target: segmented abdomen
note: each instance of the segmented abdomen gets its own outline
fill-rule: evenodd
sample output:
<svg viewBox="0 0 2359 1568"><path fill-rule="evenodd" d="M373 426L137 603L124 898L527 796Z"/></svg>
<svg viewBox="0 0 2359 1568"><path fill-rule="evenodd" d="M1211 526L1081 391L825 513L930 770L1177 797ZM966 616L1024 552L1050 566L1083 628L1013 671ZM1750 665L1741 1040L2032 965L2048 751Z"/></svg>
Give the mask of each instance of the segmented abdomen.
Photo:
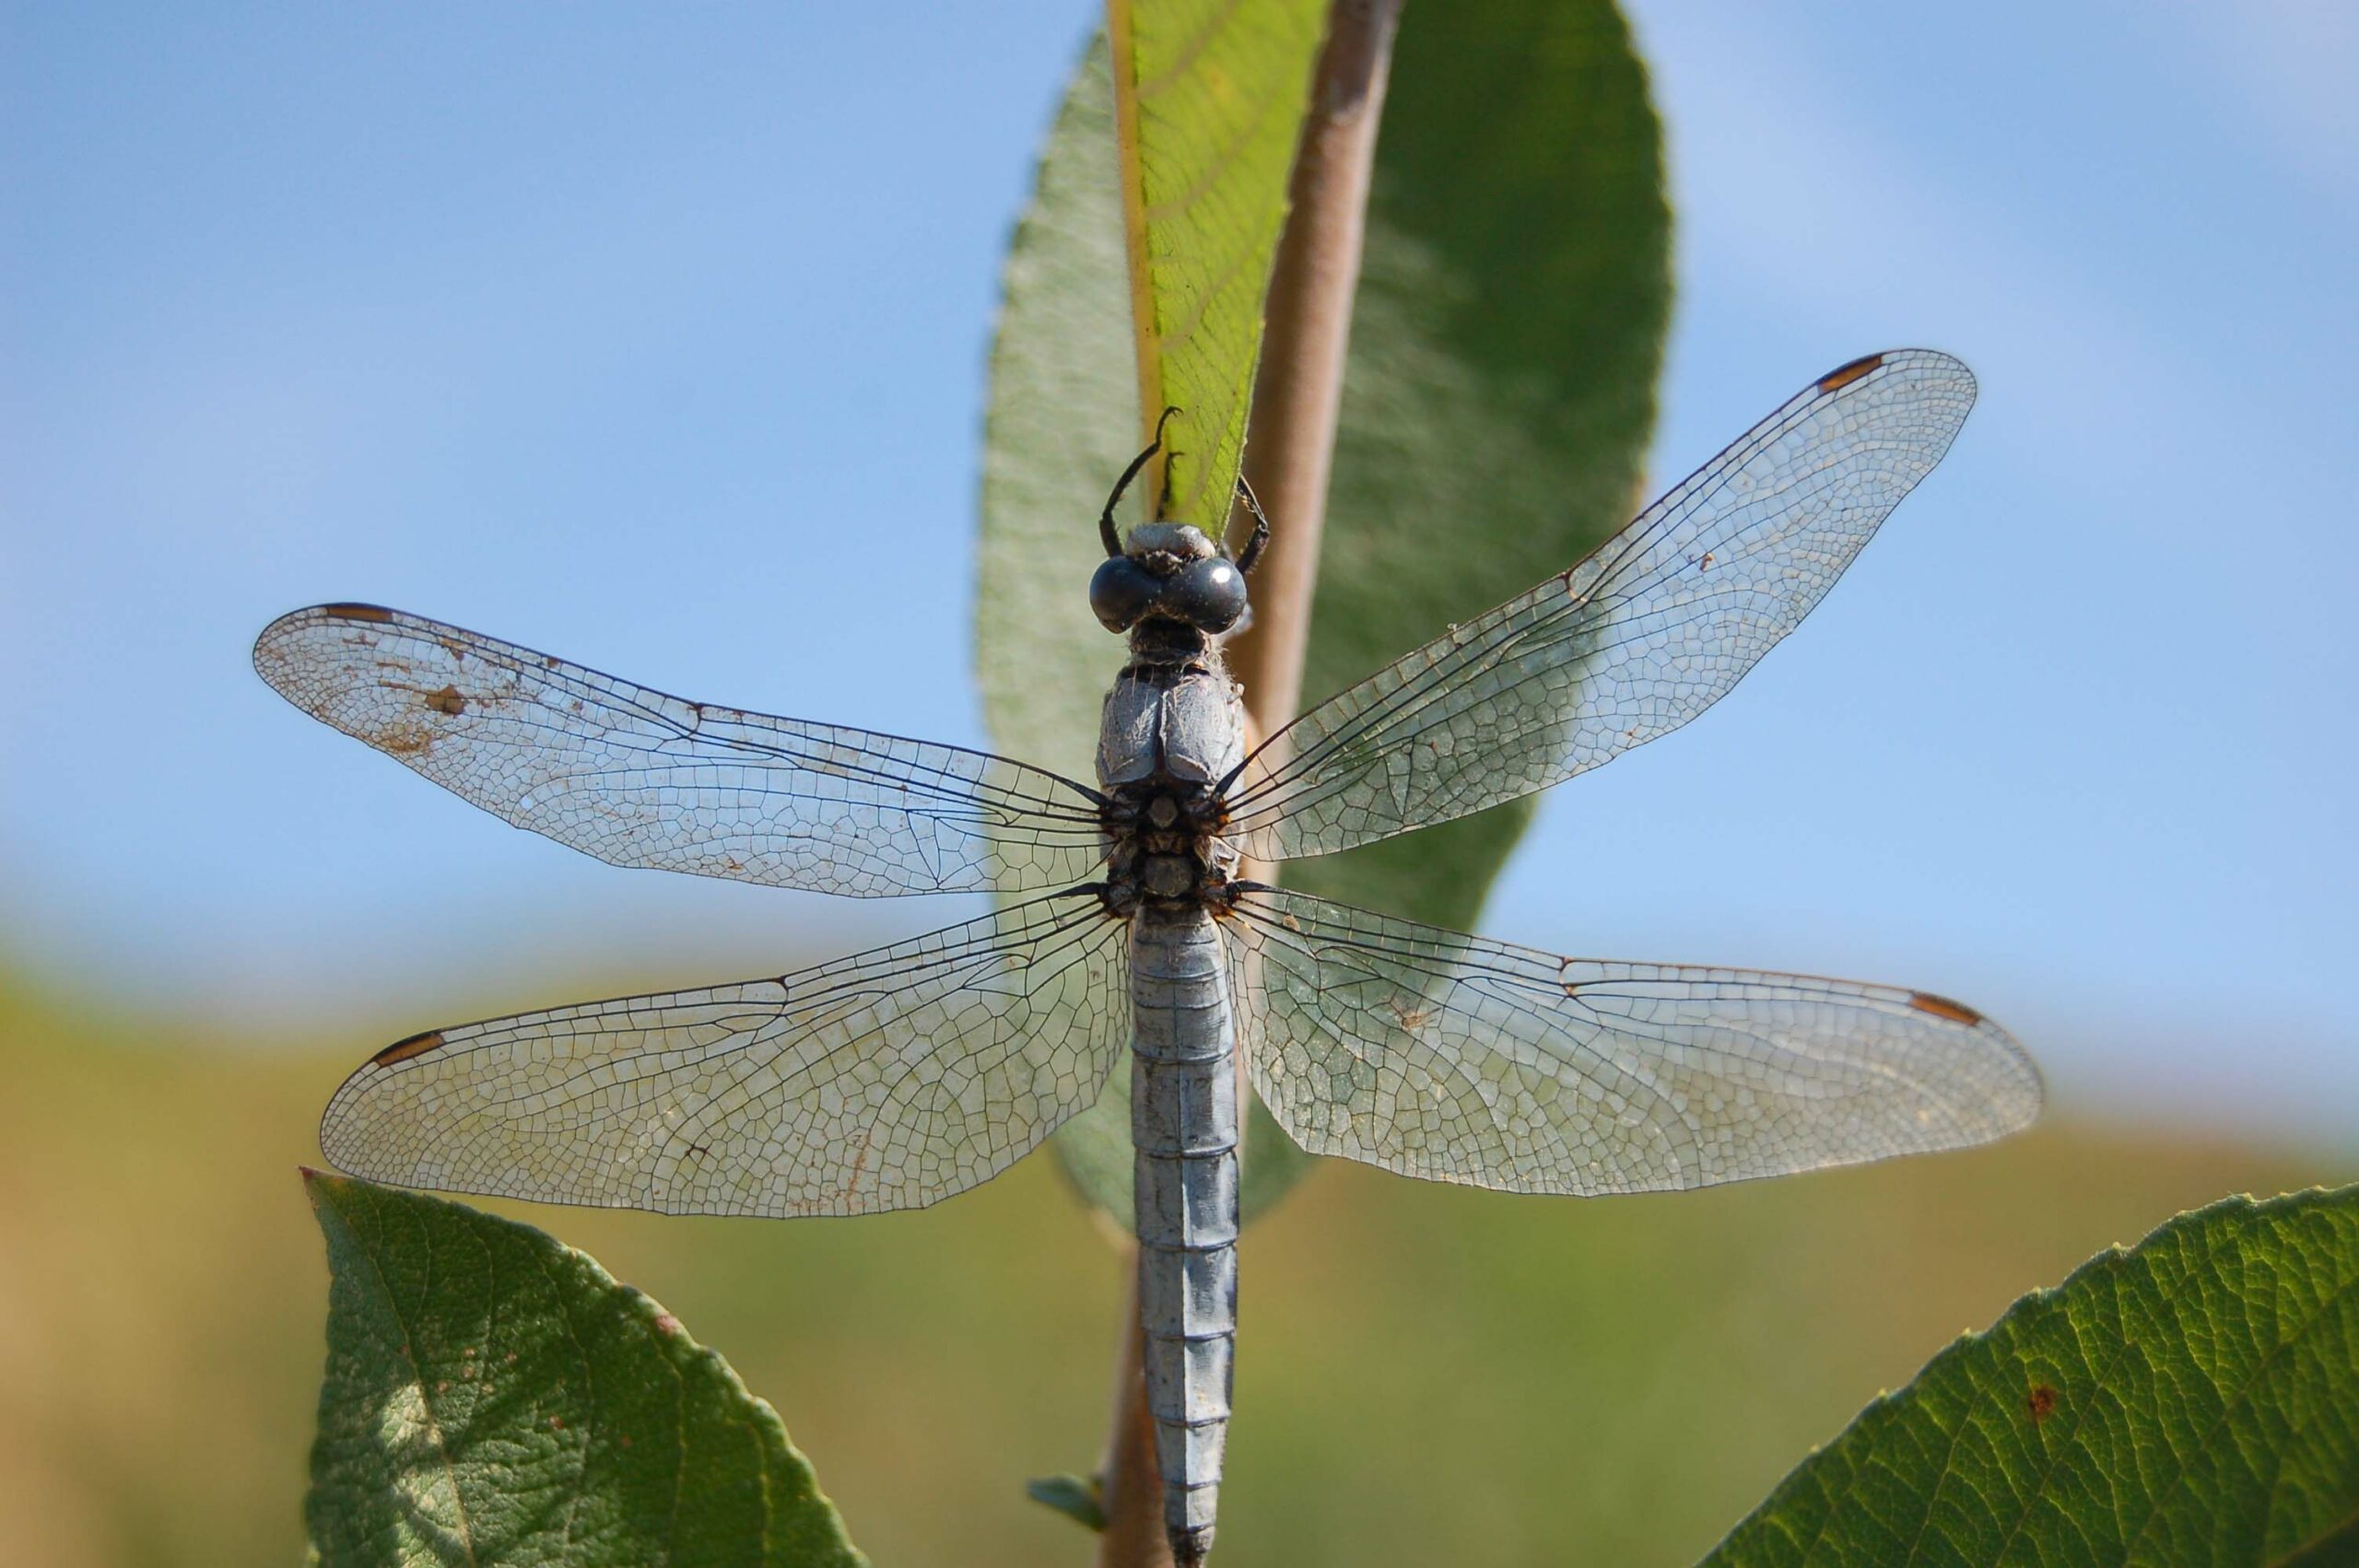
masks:
<svg viewBox="0 0 2359 1568"><path fill-rule="evenodd" d="M1181 1562L1202 1558L1211 1545L1230 1399L1235 1312L1238 1155L1238 1093L1225 969L1215 919L1199 907L1161 910L1149 906L1134 917L1132 937L1134 1029L1133 1106L1138 1261L1148 1407L1155 1422L1168 1532Z"/></svg>

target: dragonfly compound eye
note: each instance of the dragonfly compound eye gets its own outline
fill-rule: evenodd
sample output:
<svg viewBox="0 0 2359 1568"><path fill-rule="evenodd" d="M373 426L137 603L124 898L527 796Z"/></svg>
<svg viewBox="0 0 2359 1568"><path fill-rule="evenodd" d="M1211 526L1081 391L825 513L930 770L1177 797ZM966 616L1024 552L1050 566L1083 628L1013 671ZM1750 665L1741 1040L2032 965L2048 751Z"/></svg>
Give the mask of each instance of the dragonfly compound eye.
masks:
<svg viewBox="0 0 2359 1568"><path fill-rule="evenodd" d="M1247 589L1243 575L1231 560L1216 556L1192 561L1168 583L1156 608L1157 613L1187 624L1209 634L1226 631L1240 619L1248 605Z"/></svg>
<svg viewBox="0 0 2359 1568"><path fill-rule="evenodd" d="M1137 561L1126 556L1109 557L1101 563L1093 576L1088 591L1093 613L1108 629L1118 633L1127 631L1145 614L1166 584Z"/></svg>

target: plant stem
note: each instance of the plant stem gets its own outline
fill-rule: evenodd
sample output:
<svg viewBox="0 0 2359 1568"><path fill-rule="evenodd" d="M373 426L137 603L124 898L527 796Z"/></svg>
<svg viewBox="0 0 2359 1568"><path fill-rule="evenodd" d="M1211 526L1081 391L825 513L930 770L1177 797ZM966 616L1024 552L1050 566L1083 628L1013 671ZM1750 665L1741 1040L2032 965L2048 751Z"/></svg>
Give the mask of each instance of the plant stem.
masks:
<svg viewBox="0 0 2359 1568"><path fill-rule="evenodd" d="M1173 1568L1163 1520L1160 1477L1156 1457L1154 1427L1145 1401L1143 1337L1136 1279L1135 1247L1123 1251L1130 1278L1115 1383L1112 1421L1100 1476L1106 1524L1099 1539L1098 1568Z"/></svg>
<svg viewBox="0 0 2359 1568"><path fill-rule="evenodd" d="M1245 456L1246 471L1273 521L1273 540L1253 584L1254 623L1224 648L1230 668L1243 685L1251 738L1273 734L1293 718L1298 702L1354 296L1360 267L1367 202L1399 0L1333 0L1291 181L1289 216L1274 258ZM1171 1560L1162 1527L1161 1487L1143 1376L1144 1350L1133 1270L1115 1387L1115 1411L1101 1476L1108 1525L1100 1539L1097 1568L1169 1568Z"/></svg>
<svg viewBox="0 0 2359 1568"><path fill-rule="evenodd" d="M1399 0L1334 0L1291 186L1291 210L1275 257L1243 466L1273 521L1273 541L1253 585L1254 623L1224 650L1263 734L1273 734L1294 717L1298 704L1353 302L1360 268L1367 197Z"/></svg>

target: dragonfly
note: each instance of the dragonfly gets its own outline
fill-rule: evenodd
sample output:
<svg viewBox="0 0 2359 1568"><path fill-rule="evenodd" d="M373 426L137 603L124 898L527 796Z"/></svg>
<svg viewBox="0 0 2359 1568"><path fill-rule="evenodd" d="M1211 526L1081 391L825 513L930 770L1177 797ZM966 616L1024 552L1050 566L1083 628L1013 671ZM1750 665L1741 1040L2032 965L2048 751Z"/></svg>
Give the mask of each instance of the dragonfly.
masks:
<svg viewBox="0 0 2359 1568"><path fill-rule="evenodd" d="M981 918L774 977L526 1012L415 1034L377 1052L334 1093L319 1133L326 1158L352 1176L417 1188L676 1213L786 1217L921 1209L987 1181L1097 1099L1129 1052L1140 1323L1168 1537L1183 1566L1211 1550L1233 1387L1241 1076L1297 1144L1415 1177L1514 1192L1591 1195L1684 1188L1980 1143L2029 1125L2043 1099L2036 1065L2008 1032L1965 1004L1917 989L1731 968L1567 957L1326 901L1244 874L1448 821L1547 788L1681 726L1723 696L1818 603L1895 506L1944 456L1976 398L1973 375L1946 354L1904 349L1858 358L1821 376L1579 562L1326 699L1250 751L1220 644L1249 612L1248 577L1270 535L1261 511L1242 545L1158 519L1119 529L1115 506L1157 446L1130 464L1104 509L1090 608L1129 649L1104 703L1094 785L989 753L682 699L452 626L370 604L330 603L281 617L257 641L258 673L293 704L504 820L607 861L856 896L991 892L997 907Z"/></svg>

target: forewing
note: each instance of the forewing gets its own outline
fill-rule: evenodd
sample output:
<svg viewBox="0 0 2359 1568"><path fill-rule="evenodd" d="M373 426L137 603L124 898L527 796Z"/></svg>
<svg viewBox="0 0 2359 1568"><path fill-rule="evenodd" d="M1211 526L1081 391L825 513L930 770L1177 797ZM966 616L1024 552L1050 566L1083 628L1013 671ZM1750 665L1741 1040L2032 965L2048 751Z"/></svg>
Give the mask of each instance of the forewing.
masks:
<svg viewBox="0 0 2359 1568"><path fill-rule="evenodd" d="M499 817L610 862L855 895L1062 888L1086 879L1104 855L1095 793L1057 776L985 753L689 702L463 629L375 606L336 603L296 612L272 624L257 641L253 661L264 680L295 705Z"/></svg>
<svg viewBox="0 0 2359 1568"><path fill-rule="evenodd" d="M968 1188L1003 1170L1097 1096L1130 1032L1122 923L1091 893L1034 900L973 921L773 979L574 1006L441 1030L390 1046L345 1082L324 1112L320 1141L335 1167L366 1179L452 1191L667 1212L780 1217L921 1208Z"/></svg>
<svg viewBox="0 0 2359 1568"><path fill-rule="evenodd" d="M1285 1129L1309 1153L1350 1157L1409 1176L1512 1191L1587 1194L1686 1188L1984 1142L2029 1125L2043 1097L2037 1070L2010 1035L1966 1007L1923 992L1823 978L1726 969L1568 959L1247 883L1223 924L1241 1035L1255 1090Z"/></svg>
<svg viewBox="0 0 2359 1568"><path fill-rule="evenodd" d="M1262 861L1323 854L1466 814L1550 786L1684 724L1720 697L1816 604L1888 514L1945 453L1975 399L1975 382L1963 363L1936 352L1907 349L1857 360L1821 378L1572 568L1419 649L1300 717L1249 759L1226 793L1233 835L1247 856Z"/></svg>

